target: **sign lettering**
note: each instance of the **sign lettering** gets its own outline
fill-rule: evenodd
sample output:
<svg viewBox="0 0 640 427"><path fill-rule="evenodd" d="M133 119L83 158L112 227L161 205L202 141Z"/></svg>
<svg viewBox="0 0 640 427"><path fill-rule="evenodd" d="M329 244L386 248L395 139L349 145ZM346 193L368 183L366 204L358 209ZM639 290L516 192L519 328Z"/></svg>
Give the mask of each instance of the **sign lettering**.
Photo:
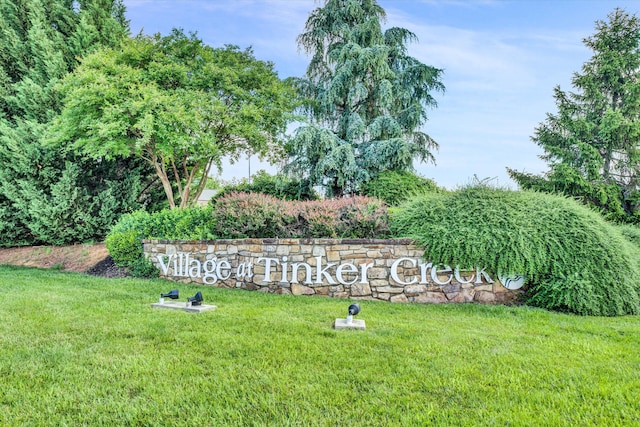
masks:
<svg viewBox="0 0 640 427"><path fill-rule="evenodd" d="M352 262L336 263L327 261L321 256L315 256L315 266L304 262L289 262L288 258L260 257L255 260L255 264L251 261L242 262L235 266L226 258L219 259L215 258L202 261L190 253L179 253L168 255L157 255L157 263L163 276L186 277L194 279L201 279L204 284L211 285L220 280L253 280L256 266L264 267L263 283L299 283L300 275L304 284L319 284L326 283L332 285L339 284L349 286L357 283L369 285L369 275L375 263L364 263L357 265ZM388 269L388 277L399 285L427 284L431 283L444 286L455 280L462 284L495 283L484 268L478 268L463 270L458 267L453 268L447 265L421 262L420 259L406 257L395 260Z"/></svg>

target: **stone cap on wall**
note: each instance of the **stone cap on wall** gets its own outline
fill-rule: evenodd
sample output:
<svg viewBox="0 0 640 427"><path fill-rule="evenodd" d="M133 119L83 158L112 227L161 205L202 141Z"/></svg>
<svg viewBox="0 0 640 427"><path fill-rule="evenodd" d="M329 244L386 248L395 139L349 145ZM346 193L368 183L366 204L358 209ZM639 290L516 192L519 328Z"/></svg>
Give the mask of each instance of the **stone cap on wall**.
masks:
<svg viewBox="0 0 640 427"><path fill-rule="evenodd" d="M410 245L415 244L414 240L408 238L392 239L359 239L337 238L243 238L241 239L224 239L202 240L188 240L166 239L143 239L141 242L151 244L248 244L252 245L259 244L334 244L345 244L349 245L360 244L366 245L371 244L402 245Z"/></svg>

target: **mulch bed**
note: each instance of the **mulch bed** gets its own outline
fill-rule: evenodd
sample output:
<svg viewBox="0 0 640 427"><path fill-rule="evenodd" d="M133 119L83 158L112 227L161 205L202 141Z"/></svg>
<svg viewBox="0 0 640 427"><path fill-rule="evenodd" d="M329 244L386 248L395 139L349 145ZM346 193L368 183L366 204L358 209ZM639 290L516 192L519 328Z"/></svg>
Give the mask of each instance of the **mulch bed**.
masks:
<svg viewBox="0 0 640 427"><path fill-rule="evenodd" d="M124 269L116 266L111 256L107 256L107 257L86 271L85 273L89 275L103 277L111 278L120 277L125 277L129 276L128 272Z"/></svg>

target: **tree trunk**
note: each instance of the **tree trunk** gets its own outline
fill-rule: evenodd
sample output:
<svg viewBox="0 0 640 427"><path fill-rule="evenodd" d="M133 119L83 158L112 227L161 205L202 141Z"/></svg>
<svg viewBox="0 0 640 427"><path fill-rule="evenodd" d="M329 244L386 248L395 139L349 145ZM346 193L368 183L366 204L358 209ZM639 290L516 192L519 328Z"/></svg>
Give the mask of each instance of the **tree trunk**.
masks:
<svg viewBox="0 0 640 427"><path fill-rule="evenodd" d="M176 208L172 187L165 170L164 169L161 164L157 160L157 158L154 154L152 163L155 169L157 174L161 181L171 209Z"/></svg>

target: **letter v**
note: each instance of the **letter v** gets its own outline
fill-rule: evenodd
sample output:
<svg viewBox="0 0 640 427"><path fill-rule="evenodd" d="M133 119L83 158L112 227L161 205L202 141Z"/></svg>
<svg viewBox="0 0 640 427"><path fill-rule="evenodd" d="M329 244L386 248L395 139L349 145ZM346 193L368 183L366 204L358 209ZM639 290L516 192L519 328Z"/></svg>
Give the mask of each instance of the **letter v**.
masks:
<svg viewBox="0 0 640 427"><path fill-rule="evenodd" d="M169 266L172 259L174 255L172 254L173 255L169 255L166 264L165 263L163 258L167 255L160 255L156 257L161 267L162 273L166 276L168 273Z"/></svg>

